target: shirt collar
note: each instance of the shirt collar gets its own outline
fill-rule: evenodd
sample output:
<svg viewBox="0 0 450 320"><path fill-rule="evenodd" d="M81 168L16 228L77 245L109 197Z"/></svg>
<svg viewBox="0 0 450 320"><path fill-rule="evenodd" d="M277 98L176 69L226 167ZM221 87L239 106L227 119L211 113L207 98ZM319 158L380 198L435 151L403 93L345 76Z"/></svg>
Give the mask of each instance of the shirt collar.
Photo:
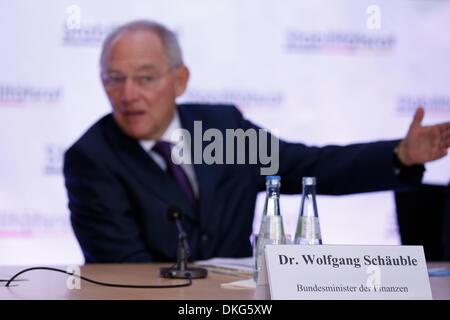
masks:
<svg viewBox="0 0 450 320"><path fill-rule="evenodd" d="M182 128L181 126L181 122L179 117L178 110L176 110L173 118L168 127L159 140L161 141L165 141L170 143L173 144L177 143L179 141L174 141L173 142L172 135L174 131ZM139 140L140 145L147 151L151 150L155 144L156 144L157 140Z"/></svg>

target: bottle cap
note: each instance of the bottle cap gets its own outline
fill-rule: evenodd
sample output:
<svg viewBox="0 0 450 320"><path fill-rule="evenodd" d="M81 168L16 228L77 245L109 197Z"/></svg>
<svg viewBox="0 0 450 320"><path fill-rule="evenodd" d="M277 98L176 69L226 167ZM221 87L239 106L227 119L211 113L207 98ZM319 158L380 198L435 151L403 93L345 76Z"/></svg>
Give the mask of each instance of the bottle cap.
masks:
<svg viewBox="0 0 450 320"><path fill-rule="evenodd" d="M266 176L266 181L271 180L281 180L281 177L279 176Z"/></svg>
<svg viewBox="0 0 450 320"><path fill-rule="evenodd" d="M316 183L316 178L314 177L303 177L302 180L303 185L315 185Z"/></svg>

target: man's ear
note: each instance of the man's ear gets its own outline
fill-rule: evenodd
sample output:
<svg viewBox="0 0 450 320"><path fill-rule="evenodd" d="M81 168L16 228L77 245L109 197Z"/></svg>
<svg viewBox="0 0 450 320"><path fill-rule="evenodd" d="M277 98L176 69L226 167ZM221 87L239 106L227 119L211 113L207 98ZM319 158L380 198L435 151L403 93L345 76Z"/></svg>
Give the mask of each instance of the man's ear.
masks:
<svg viewBox="0 0 450 320"><path fill-rule="evenodd" d="M100 72L100 77L103 87L105 91L106 93L107 91L107 86L105 85L107 85L103 72L104 71Z"/></svg>
<svg viewBox="0 0 450 320"><path fill-rule="evenodd" d="M175 89L176 97L178 97L184 93L186 89L190 74L189 69L185 66L184 65L180 67L175 71Z"/></svg>

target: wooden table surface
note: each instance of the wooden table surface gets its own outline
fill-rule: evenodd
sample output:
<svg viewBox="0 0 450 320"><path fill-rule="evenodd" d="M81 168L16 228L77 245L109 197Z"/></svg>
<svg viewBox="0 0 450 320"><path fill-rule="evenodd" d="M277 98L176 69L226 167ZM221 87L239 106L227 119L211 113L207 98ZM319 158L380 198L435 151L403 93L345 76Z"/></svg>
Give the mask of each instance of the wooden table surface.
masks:
<svg viewBox="0 0 450 320"><path fill-rule="evenodd" d="M29 299L50 299L89 300L93 299L110 300L120 299L125 300L129 299L138 300L148 299L157 300L248 300L253 298L254 289L236 289L222 288L220 284L245 279L240 277L209 272L207 279L194 279L192 285L188 287L161 289L141 289L108 287L81 281L81 289L67 289L68 275L61 273L43 270L34 270L23 274L18 277L27 280L15 282L11 287L5 287L5 282L0 282L0 300ZM167 264L89 264L80 267L82 276L98 281L113 283L147 285L159 285L183 283L187 280L181 279L165 279L158 276L159 267L167 267ZM430 277L430 283L434 300L450 299L450 277ZM26 268L26 266L2 266L0 270L0 279L7 279L16 273ZM429 268L443 267L450 268L450 262L445 263L428 263ZM57 268L66 270L65 266L57 266Z"/></svg>
<svg viewBox="0 0 450 320"><path fill-rule="evenodd" d="M125 300L129 299L138 300L144 299L165 300L241 300L253 299L253 289L229 289L221 288L221 283L227 283L239 280L244 280L245 278L209 272L206 279L194 279L192 285L188 287L157 289L123 288L108 287L90 283L82 280L80 289L68 289L67 284L69 276L62 273L43 270L33 270L18 276L28 281L13 282L15 286L5 287L5 282L0 283L0 300L21 299L65 299L76 300L105 299L109 300L120 299ZM185 283L186 279L166 279L158 276L159 267L167 267L172 266L167 264L88 264L80 267L81 275L96 281L121 284L146 285L163 285ZM0 267L0 279L7 279L16 273L26 268L26 266ZM66 270L66 266L55 266L55 268Z"/></svg>

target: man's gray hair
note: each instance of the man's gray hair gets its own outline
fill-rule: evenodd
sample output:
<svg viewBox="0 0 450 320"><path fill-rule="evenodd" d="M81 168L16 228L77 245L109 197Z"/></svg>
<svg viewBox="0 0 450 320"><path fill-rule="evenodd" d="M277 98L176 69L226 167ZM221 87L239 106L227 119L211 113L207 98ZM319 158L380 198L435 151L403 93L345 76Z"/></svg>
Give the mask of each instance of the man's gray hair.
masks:
<svg viewBox="0 0 450 320"><path fill-rule="evenodd" d="M106 64L106 59L112 43L114 39L121 34L129 31L142 30L147 30L155 33L161 40L165 53L167 62L170 68L175 68L183 65L182 53L175 33L159 23L147 20L139 20L137 21L133 21L118 27L111 32L104 40L100 60L101 71L103 71Z"/></svg>

